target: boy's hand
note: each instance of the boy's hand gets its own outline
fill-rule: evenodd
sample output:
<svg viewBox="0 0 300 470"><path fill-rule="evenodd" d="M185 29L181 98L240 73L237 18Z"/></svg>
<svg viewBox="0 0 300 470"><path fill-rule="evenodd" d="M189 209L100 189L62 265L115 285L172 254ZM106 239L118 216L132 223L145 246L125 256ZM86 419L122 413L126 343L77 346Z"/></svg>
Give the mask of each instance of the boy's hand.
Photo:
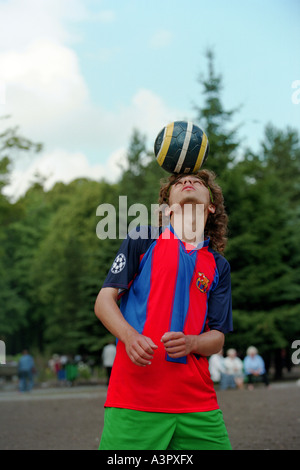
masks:
<svg viewBox="0 0 300 470"><path fill-rule="evenodd" d="M172 358L179 358L185 356L189 354L193 351L194 344L193 340L193 336L189 335L185 335L184 333L180 332L167 332L162 336L161 340L164 345L166 351L168 355Z"/></svg>
<svg viewBox="0 0 300 470"><path fill-rule="evenodd" d="M146 365L150 365L153 358L154 352L158 347L158 346L154 344L151 338L145 336L136 332L135 334L130 335L128 339L125 344L126 351L129 357L133 363L139 366L145 367Z"/></svg>

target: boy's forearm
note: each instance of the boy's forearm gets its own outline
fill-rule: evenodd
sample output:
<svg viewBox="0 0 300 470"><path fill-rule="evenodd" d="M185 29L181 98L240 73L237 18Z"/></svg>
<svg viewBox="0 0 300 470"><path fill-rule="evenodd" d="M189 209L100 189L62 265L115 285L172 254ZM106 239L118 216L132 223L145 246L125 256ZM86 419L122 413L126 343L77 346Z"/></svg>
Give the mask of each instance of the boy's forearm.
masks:
<svg viewBox="0 0 300 470"><path fill-rule="evenodd" d="M109 288L105 288L100 291L97 297L94 310L96 315L103 324L107 329L111 333L120 340L125 343L129 335L134 333L134 330L125 319L120 310L117 304L117 289Z"/></svg>
<svg viewBox="0 0 300 470"><path fill-rule="evenodd" d="M207 356L217 353L221 350L224 345L225 338L224 334L217 330L213 330L206 332L199 335L192 336L192 353Z"/></svg>
<svg viewBox="0 0 300 470"><path fill-rule="evenodd" d="M154 352L157 348L151 339L138 333L125 319L116 302L118 293L117 289L109 288L104 288L99 293L95 303L95 314L108 330L125 345L126 351L129 357L133 363L139 366L145 366L150 364L152 360Z"/></svg>

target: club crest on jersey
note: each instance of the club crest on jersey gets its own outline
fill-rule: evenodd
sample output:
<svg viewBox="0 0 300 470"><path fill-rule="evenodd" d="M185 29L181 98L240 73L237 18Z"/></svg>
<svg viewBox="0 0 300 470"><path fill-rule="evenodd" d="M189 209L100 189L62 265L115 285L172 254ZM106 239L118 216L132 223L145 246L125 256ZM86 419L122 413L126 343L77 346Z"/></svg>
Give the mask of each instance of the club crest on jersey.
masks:
<svg viewBox="0 0 300 470"><path fill-rule="evenodd" d="M198 273L199 277L197 278L196 283L197 288L203 293L206 293L208 290L210 280L209 282L209 280L203 273L199 272Z"/></svg>

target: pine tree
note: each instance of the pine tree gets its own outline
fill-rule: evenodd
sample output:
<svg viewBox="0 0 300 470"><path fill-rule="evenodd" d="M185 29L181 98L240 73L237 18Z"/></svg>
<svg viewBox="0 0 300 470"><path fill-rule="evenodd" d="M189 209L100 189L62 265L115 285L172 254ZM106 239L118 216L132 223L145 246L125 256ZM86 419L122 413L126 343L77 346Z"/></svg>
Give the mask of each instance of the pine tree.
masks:
<svg viewBox="0 0 300 470"><path fill-rule="evenodd" d="M200 75L199 82L203 89L204 102L202 106L195 106L197 113L197 117L200 125L207 134L209 142L209 156L205 166L216 173L218 177L223 178L225 172L235 160L236 156L236 152L239 145L237 138L237 132L238 128L233 128L231 122L238 109L233 109L228 111L224 109L221 98L222 84L222 76L215 73L215 58L212 50L208 50L206 53L208 68L206 76Z"/></svg>

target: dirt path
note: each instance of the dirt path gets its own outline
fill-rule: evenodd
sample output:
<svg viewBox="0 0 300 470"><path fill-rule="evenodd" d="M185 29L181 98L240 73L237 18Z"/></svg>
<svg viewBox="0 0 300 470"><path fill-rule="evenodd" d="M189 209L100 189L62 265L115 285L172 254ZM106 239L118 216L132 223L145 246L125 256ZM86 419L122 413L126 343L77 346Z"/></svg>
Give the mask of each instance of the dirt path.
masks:
<svg viewBox="0 0 300 470"><path fill-rule="evenodd" d="M35 390L29 394L21 394L15 391L9 392L0 392L0 450L97 450L103 423L103 405L106 394L106 386L91 386L68 389ZM269 390L260 385L253 391L226 390L217 392L219 401L231 441L234 450L300 450L300 387L294 382L273 384Z"/></svg>

